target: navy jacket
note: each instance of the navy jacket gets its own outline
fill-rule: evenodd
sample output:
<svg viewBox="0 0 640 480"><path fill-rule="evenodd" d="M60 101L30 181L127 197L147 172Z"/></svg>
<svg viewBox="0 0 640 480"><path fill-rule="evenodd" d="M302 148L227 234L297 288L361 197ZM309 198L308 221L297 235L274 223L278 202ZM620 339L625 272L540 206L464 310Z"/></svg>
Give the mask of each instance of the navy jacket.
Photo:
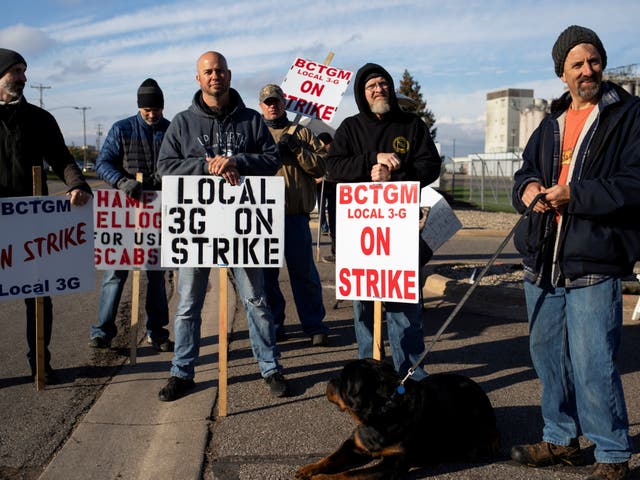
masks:
<svg viewBox="0 0 640 480"><path fill-rule="evenodd" d="M159 151L165 133L170 123L167 119L163 118L155 125L149 125L143 119L140 113L116 122L109 131L96 162L96 173L114 188L121 178L135 178L138 172L143 174L143 182L146 189L160 189L160 182L156 174Z"/></svg>
<svg viewBox="0 0 640 480"><path fill-rule="evenodd" d="M577 159L582 163L575 171L570 183L570 199L565 212L558 240L558 258L562 275L571 280L593 274L620 277L631 273L635 262L640 259L640 98L632 96L612 82L602 82L603 93L598 105L599 114L580 147ZM551 114L543 120L530 139L523 153L523 167L515 173L513 192L513 205L521 214L525 209L521 196L526 185L532 181L537 181L547 188L557 183L557 161L561 150L558 117L569 108L571 98L568 92L554 103ZM554 211L542 214L533 213L521 223L515 233L515 246L522 255L525 268L534 273L540 273L545 258L552 255L556 239Z"/></svg>

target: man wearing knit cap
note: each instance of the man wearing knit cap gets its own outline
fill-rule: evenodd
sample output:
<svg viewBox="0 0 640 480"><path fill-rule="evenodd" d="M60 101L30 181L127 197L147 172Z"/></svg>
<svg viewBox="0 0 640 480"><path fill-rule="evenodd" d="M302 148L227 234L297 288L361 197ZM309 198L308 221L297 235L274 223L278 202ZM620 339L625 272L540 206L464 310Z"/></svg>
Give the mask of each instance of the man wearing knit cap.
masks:
<svg viewBox="0 0 640 480"><path fill-rule="evenodd" d="M417 115L400 110L391 75L378 64L367 63L357 71L354 82L354 94L359 111L357 115L345 119L337 129L326 160L328 175L334 182L364 182L419 181L421 188L431 183L440 175L441 159L425 124ZM418 303L385 302L388 339L395 368L403 377L419 359L424 349L422 306ZM353 301L355 331L359 358L369 358L373 356L373 301ZM427 374L422 368L416 368L411 378L417 381L425 378ZM418 221L416 217L416 235L419 234ZM426 263L426 259L420 259L420 265ZM422 242L421 250L428 247ZM337 225L339 231L343 226Z"/></svg>
<svg viewBox="0 0 640 480"><path fill-rule="evenodd" d="M137 93L137 103L139 110L138 114L116 122L110 129L96 162L96 172L105 182L135 199L140 198L143 190L160 190L161 182L157 173L157 159L161 144L170 122L163 117L164 99L162 91L154 79L148 78L139 87ZM116 320L120 300L128 274L128 270L104 270L98 309L98 323L91 326L89 345L93 348L110 348L112 339L117 335ZM166 352L173 351L173 343L169 338L169 331L165 328L169 321L164 271L159 270L147 270L146 317L147 341L158 351ZM143 173L142 183L136 180L136 173Z"/></svg>
<svg viewBox="0 0 640 480"><path fill-rule="evenodd" d="M27 80L26 75L27 63L20 53L0 47L0 198L33 195L32 166L39 166L42 171L43 195L48 194L46 173L43 167L45 161L68 187L67 193L73 206L85 205L91 198L91 190L73 157L66 146L58 124L50 113L28 102L22 94ZM50 384L57 383L58 379L50 364L51 356L48 347L51 339L53 315L51 297L44 297L43 317L44 321L45 361L45 383ZM35 376L36 334L35 299L29 298L24 301L26 305L28 352L27 356L32 376Z"/></svg>
<svg viewBox="0 0 640 480"><path fill-rule="evenodd" d="M628 419L620 376L615 364L622 335L622 306L621 279L632 273L635 262L640 260L640 230L636 222L640 202L640 100L612 82L601 80L608 56L596 33L587 28L573 25L563 31L553 46L552 55L556 73L569 90L553 102L550 113L532 135L523 154L523 166L515 175L512 204L521 213L537 199L532 212L515 231L515 244L522 256L525 269L524 287L529 320L531 358L542 385L541 407L544 424L541 443L513 447L511 457L523 465L538 467L555 464L579 464L582 460L579 438L581 434L595 444L595 470L585 480L616 480L628 478L632 443L628 433Z"/></svg>

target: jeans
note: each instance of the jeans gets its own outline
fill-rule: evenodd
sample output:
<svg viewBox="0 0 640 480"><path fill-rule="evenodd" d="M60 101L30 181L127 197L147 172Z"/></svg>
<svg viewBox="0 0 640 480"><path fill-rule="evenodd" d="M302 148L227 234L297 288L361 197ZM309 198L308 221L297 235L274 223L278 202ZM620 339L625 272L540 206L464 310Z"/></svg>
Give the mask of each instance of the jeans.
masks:
<svg viewBox="0 0 640 480"><path fill-rule="evenodd" d="M611 279L592 286L570 289L547 286L539 287L528 282L524 283L530 331L530 350L533 364L542 385L541 408L544 422L543 439L548 442L560 445L567 445L582 433L595 444L595 460L601 463L617 463L626 461L631 457L632 445L628 433L628 420L621 380L615 363L621 341L622 327L622 306L621 283L620 279Z"/></svg>
<svg viewBox="0 0 640 480"><path fill-rule="evenodd" d="M421 308L420 304L385 302L387 333L395 368L403 377L424 351L424 339ZM373 323L374 303L370 301L353 301L355 333L358 345L358 352L359 358L373 358ZM417 382L428 375L421 366L414 373L411 378Z"/></svg>
<svg viewBox="0 0 640 480"><path fill-rule="evenodd" d="M299 320L305 333L309 336L321 333L328 333L329 329L323 322L326 313L323 303L321 281L313 257L313 248L308 215L291 215L287 214L285 218L285 235L284 252L293 295ZM276 331L284 328L285 312L286 303L279 285L279 268L266 268L264 272L266 298L273 316Z"/></svg>
<svg viewBox="0 0 640 480"><path fill-rule="evenodd" d="M193 379L195 363L199 355L202 319L201 314L205 298L210 268L181 268L178 277L178 290L180 297L174 322L175 345L171 371L171 375L185 379ZM272 317L265 298L263 268L233 268L232 271L246 312L253 355L257 359L261 373L264 378L282 370L278 362L280 355L275 339L275 330Z"/></svg>
<svg viewBox="0 0 640 480"><path fill-rule="evenodd" d="M321 183L316 184L317 188L317 203L319 218L320 225L323 232L327 232L329 228L327 220L326 209L327 206L326 193L323 189L323 182L319 182Z"/></svg>
<svg viewBox="0 0 640 480"><path fill-rule="evenodd" d="M126 280L128 276L128 270L105 270L103 275L98 310L98 324L91 326L89 338L102 337L110 341L117 335L116 319L119 305ZM147 288L145 308L146 314L146 328L148 334L154 342L169 338L169 332L165 327L169 322L169 316L165 284L165 275L164 271L147 270L146 274L147 278Z"/></svg>
<svg viewBox="0 0 640 480"><path fill-rule="evenodd" d="M26 331L28 348L27 359L33 375L36 373L36 345L37 341L36 330L36 314L35 310L36 298L25 298L26 312ZM48 346L49 346L52 334L52 323L53 319L52 302L50 297L43 297L44 350L45 356L45 370L51 370L50 362L51 356Z"/></svg>

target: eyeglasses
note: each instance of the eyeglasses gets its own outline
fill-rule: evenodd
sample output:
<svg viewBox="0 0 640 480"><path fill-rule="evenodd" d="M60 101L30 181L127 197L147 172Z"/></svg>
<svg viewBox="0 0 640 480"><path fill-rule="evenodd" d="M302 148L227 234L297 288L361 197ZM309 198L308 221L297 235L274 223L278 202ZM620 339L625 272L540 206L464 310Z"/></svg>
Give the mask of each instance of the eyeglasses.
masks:
<svg viewBox="0 0 640 480"><path fill-rule="evenodd" d="M373 92L376 88L378 88L382 90L388 90L389 86L389 82L382 81L380 82L375 83L365 86L365 90L369 92Z"/></svg>

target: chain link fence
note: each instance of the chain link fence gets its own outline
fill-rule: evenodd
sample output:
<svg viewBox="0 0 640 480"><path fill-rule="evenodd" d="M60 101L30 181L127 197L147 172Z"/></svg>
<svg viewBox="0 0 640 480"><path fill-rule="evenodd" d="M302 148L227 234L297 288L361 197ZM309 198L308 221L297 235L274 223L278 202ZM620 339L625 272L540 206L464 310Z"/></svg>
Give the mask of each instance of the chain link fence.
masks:
<svg viewBox="0 0 640 480"><path fill-rule="evenodd" d="M455 200L466 202L474 205L482 210L511 212L515 211L511 204L511 195L513 183L513 175L520 167L522 163L521 153L514 152L499 154L474 154L462 160L445 159L443 171L438 189L442 192L449 195Z"/></svg>

